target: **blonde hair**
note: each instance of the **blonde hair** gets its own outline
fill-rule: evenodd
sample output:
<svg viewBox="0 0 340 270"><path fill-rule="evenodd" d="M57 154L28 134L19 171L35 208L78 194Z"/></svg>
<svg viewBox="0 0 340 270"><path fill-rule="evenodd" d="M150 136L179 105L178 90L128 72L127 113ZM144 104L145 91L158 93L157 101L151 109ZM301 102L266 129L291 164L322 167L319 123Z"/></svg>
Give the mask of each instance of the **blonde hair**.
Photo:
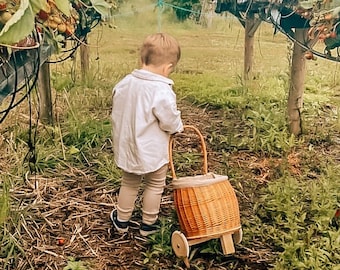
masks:
<svg viewBox="0 0 340 270"><path fill-rule="evenodd" d="M162 33L156 33L146 37L143 43L140 51L142 64L146 65L150 65L159 66L165 64L172 63L170 64L176 65L179 60L181 56L181 50L179 44L176 39L168 34Z"/></svg>

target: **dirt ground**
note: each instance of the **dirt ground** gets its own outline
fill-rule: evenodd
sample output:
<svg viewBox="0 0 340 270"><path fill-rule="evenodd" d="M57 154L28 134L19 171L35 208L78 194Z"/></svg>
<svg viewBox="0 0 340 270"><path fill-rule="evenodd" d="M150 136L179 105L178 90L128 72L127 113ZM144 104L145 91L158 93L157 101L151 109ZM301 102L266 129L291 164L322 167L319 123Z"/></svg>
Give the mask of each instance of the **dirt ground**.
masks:
<svg viewBox="0 0 340 270"><path fill-rule="evenodd" d="M14 269L33 269L37 270L62 269L72 260L85 262L87 266L97 270L126 269L186 269L183 261L174 255L170 258L159 256L157 266L144 266L142 252L146 252L148 244L147 238L140 236L138 230L133 228L123 236L110 232L111 224L109 220L109 213L116 204L118 187L107 181L98 178L90 166L87 171L70 168L51 179L40 175L27 176L25 186L12 191L13 198L21 201L21 207L26 213L23 224L17 233L25 252ZM191 258L192 269L268 269L268 255L271 251L265 249L260 243L250 247L241 244L235 246L237 252L217 260L214 255L204 256L200 254ZM202 109L180 101L179 107L185 124L190 124L199 128L203 135L207 138L211 128L218 129L222 124L220 112ZM263 182L267 168L250 169L249 163L255 164L255 159L246 155L230 156L228 166L236 166L253 175L253 179L259 179L259 187ZM221 153L214 152L207 141L209 171L218 171L221 166L226 166L221 160ZM164 194L161 215L170 215L174 208L171 188L167 188ZM237 193L240 206L240 213L243 218L251 214L251 200L244 199L241 193ZM108 144L102 151L113 151ZM137 211L134 219L140 221ZM68 268L72 270L77 268Z"/></svg>

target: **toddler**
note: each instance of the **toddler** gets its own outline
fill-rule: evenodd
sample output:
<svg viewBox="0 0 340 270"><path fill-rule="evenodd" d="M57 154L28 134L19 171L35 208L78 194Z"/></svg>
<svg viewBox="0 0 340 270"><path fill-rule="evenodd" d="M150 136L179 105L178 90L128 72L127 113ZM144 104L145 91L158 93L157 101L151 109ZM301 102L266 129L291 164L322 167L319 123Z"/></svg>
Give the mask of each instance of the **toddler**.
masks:
<svg viewBox="0 0 340 270"><path fill-rule="evenodd" d="M127 232L129 228L129 222L133 212L136 199L143 180L144 186L142 204L142 222L140 226L140 235L147 236L156 232L159 226L158 216L160 208L161 197L164 190L169 161L168 146L170 135L183 131L183 125L180 112L177 108L176 96L172 89L173 82L169 77L180 59L181 53L180 46L175 38L165 33L158 33L147 36L140 49L141 69L135 69L118 83L113 90L113 98L112 115L114 155L116 164L122 171L121 187L120 187L117 207L111 212L110 217L116 230L121 233Z"/></svg>

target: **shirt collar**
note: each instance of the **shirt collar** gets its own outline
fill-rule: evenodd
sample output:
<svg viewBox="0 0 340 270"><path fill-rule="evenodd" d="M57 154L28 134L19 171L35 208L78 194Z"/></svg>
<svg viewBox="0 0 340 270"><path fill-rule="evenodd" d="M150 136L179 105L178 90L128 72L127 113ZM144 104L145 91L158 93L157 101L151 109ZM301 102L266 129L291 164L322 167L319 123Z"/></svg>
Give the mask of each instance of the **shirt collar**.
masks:
<svg viewBox="0 0 340 270"><path fill-rule="evenodd" d="M172 85L174 84L173 80L170 79L161 75L155 73L142 69L135 69L131 74L136 77L141 79L155 81L159 81L167 84Z"/></svg>

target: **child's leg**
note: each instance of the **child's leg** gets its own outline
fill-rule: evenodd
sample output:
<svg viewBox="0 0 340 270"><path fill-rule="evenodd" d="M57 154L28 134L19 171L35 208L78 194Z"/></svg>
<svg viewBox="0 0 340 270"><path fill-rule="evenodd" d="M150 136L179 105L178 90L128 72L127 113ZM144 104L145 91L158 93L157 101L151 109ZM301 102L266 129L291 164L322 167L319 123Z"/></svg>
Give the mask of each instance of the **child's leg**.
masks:
<svg viewBox="0 0 340 270"><path fill-rule="evenodd" d="M157 220L160 208L160 204L162 195L164 190L166 176L168 168L168 163L156 171L145 175L145 188L143 194L143 213L142 222L149 225L153 224Z"/></svg>
<svg viewBox="0 0 340 270"><path fill-rule="evenodd" d="M142 176L129 173L123 171L120 190L119 193L117 209L118 211L118 216L117 216L119 221L129 221L132 215L135 205L135 201L137 197L139 189L141 182Z"/></svg>

